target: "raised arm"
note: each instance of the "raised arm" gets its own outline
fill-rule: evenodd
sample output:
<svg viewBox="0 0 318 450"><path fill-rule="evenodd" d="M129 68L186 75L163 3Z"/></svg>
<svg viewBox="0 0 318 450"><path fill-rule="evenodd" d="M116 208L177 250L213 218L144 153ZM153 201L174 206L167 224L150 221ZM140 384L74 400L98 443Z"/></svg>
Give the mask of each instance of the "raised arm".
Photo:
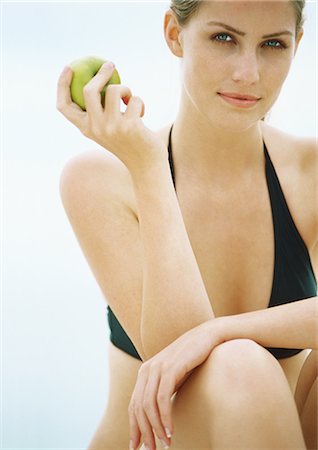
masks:
<svg viewBox="0 0 318 450"><path fill-rule="evenodd" d="M124 262L124 249L120 249L120 258L114 248L114 238L120 238L122 245L130 239L141 240L142 255L139 259L139 245L131 244L137 265L142 259L142 282L141 303L131 306L131 297L139 292L139 269L133 268L133 275L127 274L127 287L121 289L121 298L125 297L126 312L123 306L114 309L122 314L118 317L131 337L135 336L134 342L144 359L148 359L188 330L214 317L210 303L187 234L174 189L169 167L167 149L161 139L144 125L141 119L144 111L143 101L131 94L129 88L121 85L108 86L103 110L98 94L111 76L114 67L103 65L97 75L84 87L84 95L87 112L83 111L71 101L69 89L72 73L65 71L59 79L58 88L57 108L85 135L118 157L130 171L137 202L139 224L111 185L111 180L107 179L109 170L98 174L102 189L107 186L107 193L102 196L95 187L94 175L90 174L90 182L84 175L76 182L67 170L62 182L63 201L74 229L95 275L104 292L109 292L109 288L104 288L106 276L109 281L111 272L117 277L117 283L125 284L124 274L133 265L132 255L128 255L130 264ZM117 266L122 258L121 281L113 271L111 257L115 258ZM125 114L120 112L120 103L123 97L128 104ZM112 291L112 304L117 304L119 287ZM99 219L95 219L99 209L105 213ZM85 195L84 182L90 187ZM100 206L93 208L97 198ZM107 222L99 223L103 218L107 217ZM140 336L136 332L140 322ZM132 311L141 318L132 317ZM81 208L74 207L74 200ZM111 230L114 222L117 230ZM89 199L93 194L94 202ZM83 172L81 164L79 174Z"/></svg>

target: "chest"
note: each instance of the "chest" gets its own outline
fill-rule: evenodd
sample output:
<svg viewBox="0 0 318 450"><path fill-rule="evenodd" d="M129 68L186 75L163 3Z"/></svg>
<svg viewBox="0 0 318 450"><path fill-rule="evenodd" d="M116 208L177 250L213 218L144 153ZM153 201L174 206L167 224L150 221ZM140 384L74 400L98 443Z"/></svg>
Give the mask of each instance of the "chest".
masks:
<svg viewBox="0 0 318 450"><path fill-rule="evenodd" d="M192 247L197 260L206 289L216 316L237 314L249 311L267 308L270 300L273 282L275 245L273 222L270 199L265 178L257 183L253 189L247 189L240 192L232 192L225 195L212 192L206 195L187 194L182 189L178 195L179 203ZM302 221L302 229L306 230L306 225ZM297 199L294 199L293 206L297 205Z"/></svg>

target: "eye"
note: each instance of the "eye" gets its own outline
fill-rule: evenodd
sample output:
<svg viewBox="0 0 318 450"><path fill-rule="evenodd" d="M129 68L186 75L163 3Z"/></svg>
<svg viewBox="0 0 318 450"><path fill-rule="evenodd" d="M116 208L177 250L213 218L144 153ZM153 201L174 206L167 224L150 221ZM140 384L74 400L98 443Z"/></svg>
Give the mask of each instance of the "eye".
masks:
<svg viewBox="0 0 318 450"><path fill-rule="evenodd" d="M263 44L266 47L273 49L277 49L281 50L287 48L286 44L278 40L272 40L274 39L267 41Z"/></svg>
<svg viewBox="0 0 318 450"><path fill-rule="evenodd" d="M231 36L227 33L219 33L217 34L212 36L211 39L217 42L225 43L232 42L233 40Z"/></svg>

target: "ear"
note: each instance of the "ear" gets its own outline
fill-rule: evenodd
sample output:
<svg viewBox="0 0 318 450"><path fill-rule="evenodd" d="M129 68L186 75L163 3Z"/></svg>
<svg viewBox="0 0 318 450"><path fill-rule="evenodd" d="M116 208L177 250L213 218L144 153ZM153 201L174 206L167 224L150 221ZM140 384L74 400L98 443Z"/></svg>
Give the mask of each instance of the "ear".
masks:
<svg viewBox="0 0 318 450"><path fill-rule="evenodd" d="M302 28L300 31L299 29L299 31L296 38L296 42L294 55L295 55L298 48L300 42L302 38L304 33Z"/></svg>
<svg viewBox="0 0 318 450"><path fill-rule="evenodd" d="M180 26L177 21L175 14L170 8L165 14L164 21L164 35L169 48L175 56L179 57L183 57L182 40L182 30Z"/></svg>

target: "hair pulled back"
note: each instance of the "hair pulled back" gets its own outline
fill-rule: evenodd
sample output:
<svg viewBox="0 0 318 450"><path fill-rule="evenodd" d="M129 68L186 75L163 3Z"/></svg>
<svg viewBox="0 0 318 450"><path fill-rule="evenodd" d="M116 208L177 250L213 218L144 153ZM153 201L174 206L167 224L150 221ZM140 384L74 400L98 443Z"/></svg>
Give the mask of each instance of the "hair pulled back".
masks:
<svg viewBox="0 0 318 450"><path fill-rule="evenodd" d="M198 11L200 6L204 0L171 0L170 8L173 10L176 15L179 25L183 26L187 24L192 16L194 16ZM296 16L296 36L302 28L304 21L304 17L303 12L305 5L305 0L290 0L295 10Z"/></svg>

